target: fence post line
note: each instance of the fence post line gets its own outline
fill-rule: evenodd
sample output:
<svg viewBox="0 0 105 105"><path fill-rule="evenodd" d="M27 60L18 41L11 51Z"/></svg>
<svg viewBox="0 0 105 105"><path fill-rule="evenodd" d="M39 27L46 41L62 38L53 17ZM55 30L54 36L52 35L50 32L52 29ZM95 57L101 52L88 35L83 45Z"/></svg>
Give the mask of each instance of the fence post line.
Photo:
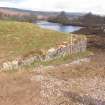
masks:
<svg viewBox="0 0 105 105"><path fill-rule="evenodd" d="M73 37L71 33L70 37L70 41L71 47L71 55L73 53L72 49L73 51Z"/></svg>

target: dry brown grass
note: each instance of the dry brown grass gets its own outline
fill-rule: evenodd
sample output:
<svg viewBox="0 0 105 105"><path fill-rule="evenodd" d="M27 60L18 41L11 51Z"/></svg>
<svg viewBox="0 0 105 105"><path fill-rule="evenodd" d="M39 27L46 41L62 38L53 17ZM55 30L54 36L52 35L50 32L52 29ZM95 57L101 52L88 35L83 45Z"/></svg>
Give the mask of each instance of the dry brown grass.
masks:
<svg viewBox="0 0 105 105"><path fill-rule="evenodd" d="M30 80L31 76L33 75L32 73L28 71L29 72L23 71L25 72L20 71L22 72L8 73L1 73L0 76L0 105L39 105L40 103L41 102L37 100L40 100L40 93L39 95L40 89L40 83L39 83L35 81L34 82Z"/></svg>

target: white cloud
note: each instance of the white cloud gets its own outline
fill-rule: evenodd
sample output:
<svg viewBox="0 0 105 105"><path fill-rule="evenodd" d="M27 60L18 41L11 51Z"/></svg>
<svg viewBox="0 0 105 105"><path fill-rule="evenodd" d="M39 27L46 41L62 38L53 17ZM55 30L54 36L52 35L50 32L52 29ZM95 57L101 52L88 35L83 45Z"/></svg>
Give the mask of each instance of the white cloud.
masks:
<svg viewBox="0 0 105 105"><path fill-rule="evenodd" d="M3 6L14 7L28 9L36 10L40 10L55 11L61 11L61 10L73 12L90 12L90 11L94 13L101 14L105 14L105 5L104 7L105 1L103 0L17 0L17 1L15 0L15 2L0 2L0 6Z"/></svg>
<svg viewBox="0 0 105 105"><path fill-rule="evenodd" d="M14 6L14 3L6 2L0 2L0 7L10 7Z"/></svg>

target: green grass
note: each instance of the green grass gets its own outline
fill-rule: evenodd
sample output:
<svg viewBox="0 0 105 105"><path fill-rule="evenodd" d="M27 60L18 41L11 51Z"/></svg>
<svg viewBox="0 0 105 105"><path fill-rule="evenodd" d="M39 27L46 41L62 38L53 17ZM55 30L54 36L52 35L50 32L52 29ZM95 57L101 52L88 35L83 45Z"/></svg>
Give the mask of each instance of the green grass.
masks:
<svg viewBox="0 0 105 105"><path fill-rule="evenodd" d="M63 57L57 58L53 60L49 61L41 62L35 62L30 66L35 66L33 67L41 65L47 66L52 65L57 65L69 63L75 60L84 58L92 54L92 52L90 51L87 51L83 52L75 54L67 55Z"/></svg>
<svg viewBox="0 0 105 105"><path fill-rule="evenodd" d="M42 49L46 50L52 47L55 47L57 43L58 44L62 44L61 43L66 41L70 41L70 35L69 35L66 33L58 32L50 30L44 29L41 28L34 24L29 23L25 22L21 22L5 21L0 21L0 63L5 62L5 61L14 59L19 56L27 55L27 53L30 53L36 49ZM74 36L76 39L81 40L81 38L85 38L85 37L81 35L82 36L78 35L80 36ZM58 62L56 61L52 61L56 63ZM61 60L60 63L62 60L61 58ZM65 57L64 59L66 59Z"/></svg>
<svg viewBox="0 0 105 105"><path fill-rule="evenodd" d="M7 58L5 59L10 58L10 59L21 55L31 51L32 50L36 48L41 49L47 49L51 47L54 47L56 44L61 42L67 40L67 35L66 35L63 33L58 32L49 30L42 29L35 25L30 23L22 22L18 22L4 21L0 21L0 58L2 59Z"/></svg>

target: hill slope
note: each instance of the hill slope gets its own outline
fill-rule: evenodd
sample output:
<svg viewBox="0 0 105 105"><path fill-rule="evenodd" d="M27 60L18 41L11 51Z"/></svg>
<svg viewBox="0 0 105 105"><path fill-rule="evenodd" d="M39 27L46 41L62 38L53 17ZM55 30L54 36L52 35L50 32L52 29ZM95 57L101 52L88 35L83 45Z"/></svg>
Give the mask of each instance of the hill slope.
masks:
<svg viewBox="0 0 105 105"><path fill-rule="evenodd" d="M16 57L21 55L22 54L26 53L36 48L45 49L55 46L57 43L62 42L62 41L67 39L67 35L66 35L63 33L61 33L53 31L42 29L37 26L33 24L22 22L23 23L19 22L2 21L0 21L0 62L3 61L7 60L7 59Z"/></svg>
<svg viewBox="0 0 105 105"><path fill-rule="evenodd" d="M1 7L0 8L0 12L5 13L3 14L15 15L13 14L17 15L21 14L19 15L28 15L41 16L39 15L44 16L50 17L48 16L55 16L59 15L59 12L51 11L38 11L26 10L15 8ZM76 18L84 15L84 13L74 12L66 12L66 15L71 18Z"/></svg>

